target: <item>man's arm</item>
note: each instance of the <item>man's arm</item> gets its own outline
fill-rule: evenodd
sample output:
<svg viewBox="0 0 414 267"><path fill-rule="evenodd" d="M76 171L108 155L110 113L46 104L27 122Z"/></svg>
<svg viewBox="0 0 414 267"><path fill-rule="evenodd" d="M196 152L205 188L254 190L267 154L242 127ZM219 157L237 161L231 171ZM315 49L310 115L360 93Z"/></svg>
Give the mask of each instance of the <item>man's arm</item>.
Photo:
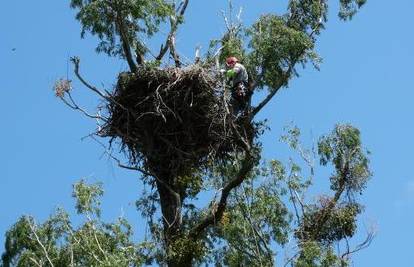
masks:
<svg viewBox="0 0 414 267"><path fill-rule="evenodd" d="M226 77L230 79L235 77L235 76L237 73L235 69L234 68L229 70L226 72Z"/></svg>

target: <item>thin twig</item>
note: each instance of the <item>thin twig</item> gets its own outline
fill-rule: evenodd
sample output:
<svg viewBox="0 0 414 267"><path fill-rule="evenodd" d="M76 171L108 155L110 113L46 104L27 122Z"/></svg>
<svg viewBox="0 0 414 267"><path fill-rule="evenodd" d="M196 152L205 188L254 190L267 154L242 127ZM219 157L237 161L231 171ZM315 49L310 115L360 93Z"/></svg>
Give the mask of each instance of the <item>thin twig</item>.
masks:
<svg viewBox="0 0 414 267"><path fill-rule="evenodd" d="M31 230L35 237L37 242L41 247L44 253L46 258L51 266L52 267L54 267L54 265L50 258L48 253L47 250L43 244L40 240L38 234L37 236L36 230L34 224L33 226L31 222L28 218L27 221Z"/></svg>
<svg viewBox="0 0 414 267"><path fill-rule="evenodd" d="M70 102L70 104L62 95L60 98L64 103L65 104L72 109L77 110L84 114L86 116L90 118L100 120L106 122L108 122L108 119L102 116L98 115L93 115L88 112L83 108L80 107L75 101L69 91L65 93L68 95Z"/></svg>

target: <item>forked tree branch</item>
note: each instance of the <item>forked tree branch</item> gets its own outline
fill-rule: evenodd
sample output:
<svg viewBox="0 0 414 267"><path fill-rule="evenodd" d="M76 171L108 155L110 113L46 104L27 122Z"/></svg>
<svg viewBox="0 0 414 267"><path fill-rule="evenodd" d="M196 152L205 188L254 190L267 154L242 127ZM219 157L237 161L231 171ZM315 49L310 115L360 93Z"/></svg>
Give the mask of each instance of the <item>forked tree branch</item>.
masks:
<svg viewBox="0 0 414 267"><path fill-rule="evenodd" d="M170 31L166 39L165 43L161 46L160 51L157 57L156 56L156 60L161 61L162 59L165 55L168 50L170 50L170 53L174 60L177 67L181 66L181 64L178 53L176 52L175 45L175 38L178 27L182 20L181 17L183 17L187 8L189 1L190 0L183 0L175 14L170 17Z"/></svg>
<svg viewBox="0 0 414 267"><path fill-rule="evenodd" d="M107 95L102 92L94 86L93 86L86 81L80 74L79 70L80 66L80 58L78 57L71 57L71 61L73 62L74 66L74 72L77 78L80 80L82 84L106 100L110 100L111 98Z"/></svg>
<svg viewBox="0 0 414 267"><path fill-rule="evenodd" d="M254 165L254 158L250 151L245 151L245 156L242 162L241 167L239 171L235 177L226 184L222 190L221 196L216 209L210 215L205 218L198 224L194 228L190 230L189 235L190 238L196 238L209 226L214 224L218 221L220 221L226 208L227 202L228 197L233 189L239 186L246 178L248 174L252 169Z"/></svg>
<svg viewBox="0 0 414 267"><path fill-rule="evenodd" d="M368 247L369 247L373 240L375 236L375 232L374 230L370 230L369 232L368 230L367 236L364 241L357 245L354 249L350 250L348 245L347 251L341 255L342 260L343 259L346 259L350 255Z"/></svg>
<svg viewBox="0 0 414 267"><path fill-rule="evenodd" d="M71 57L71 60L74 65L74 72L76 76L80 81L83 85L92 91L97 94L104 99L117 105L126 111L127 110L123 105L118 102L108 93L106 94L99 90L97 87L93 86L89 83L81 76L79 71L80 65L80 58L78 57Z"/></svg>
<svg viewBox="0 0 414 267"><path fill-rule="evenodd" d="M75 101L70 93L71 92L66 92L69 98L69 102L64 96L60 96L60 98L63 102L66 105L70 108L74 110L78 110L79 111L86 116L90 118L106 122L108 121L108 119L102 116L98 115L99 114L94 115L90 113L83 108L78 105Z"/></svg>

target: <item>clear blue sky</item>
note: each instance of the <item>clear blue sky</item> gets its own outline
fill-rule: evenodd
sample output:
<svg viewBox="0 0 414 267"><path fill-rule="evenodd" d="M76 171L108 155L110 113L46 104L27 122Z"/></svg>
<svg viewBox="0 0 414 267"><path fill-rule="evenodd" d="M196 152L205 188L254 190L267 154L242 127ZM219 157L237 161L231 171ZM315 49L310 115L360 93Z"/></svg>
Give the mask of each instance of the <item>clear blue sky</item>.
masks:
<svg viewBox="0 0 414 267"><path fill-rule="evenodd" d="M412 52L414 41L412 15L414 2L409 0L379 1L371 0L351 22L343 23L336 18L337 1L331 0L330 20L318 43L318 50L324 61L320 72L308 68L273 100L263 112L263 117L269 117L271 129L263 138L266 157L285 157L285 148L277 140L283 126L293 120L309 137L327 133L337 122L349 122L360 128L365 146L372 152L371 165L374 175L361 199L366 206L365 214L361 218L362 222L378 224L378 234L372 245L355 256L355 266L412 266L412 241L414 237L414 176L410 170L414 161L413 91L414 79L412 63L414 59ZM144 228L133 205L141 189L136 174L118 169L113 162L102 156L103 149L91 139L80 140L94 130L94 122L67 108L53 96L52 87L55 80L67 74L68 55L80 56L82 72L91 82L109 89L115 81L116 74L127 67L125 63L94 53L95 38L80 39L80 28L67 1L28 1L16 0L3 2L0 19L0 111L1 117L0 150L0 254L3 250L4 233L22 214L31 214L41 222L58 206L62 206L73 213L73 202L70 196L72 184L81 178L104 183L106 194L103 201L104 217L109 219L124 213L137 227L137 232ZM187 21L178 38L178 51L191 58L196 45L201 44L205 49L209 38L220 36L223 31L223 23L218 11L227 5L225 0L198 1L193 0L189 7ZM283 11L286 1L234 0L235 5L244 7L244 20L249 25L259 14L271 11ZM93 109L97 100L75 81L75 94L83 105Z"/></svg>

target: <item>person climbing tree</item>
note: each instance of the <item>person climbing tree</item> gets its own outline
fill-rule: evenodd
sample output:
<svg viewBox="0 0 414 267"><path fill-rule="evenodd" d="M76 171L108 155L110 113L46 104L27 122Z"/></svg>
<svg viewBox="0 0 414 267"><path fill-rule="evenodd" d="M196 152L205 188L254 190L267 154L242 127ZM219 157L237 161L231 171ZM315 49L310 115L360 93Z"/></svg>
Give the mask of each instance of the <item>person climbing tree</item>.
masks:
<svg viewBox="0 0 414 267"><path fill-rule="evenodd" d="M81 113L97 123L96 131L88 135L104 147L104 153L120 167L138 172L143 191L136 205L147 225L142 242L134 242L132 227L124 217L111 224L102 221L99 197L104 193L100 185L89 185L82 181L74 186L77 212L87 220L77 228L62 209L41 225L33 217L23 216L6 234L5 251L1 256L0 266L132 266L152 265L174 267L185 267L209 265L220 266L314 266L349 266L351 255L370 244L372 233L360 245L350 241L357 231L358 217L363 209L355 195L360 194L371 176L368 155L361 143L359 130L349 125L339 125L329 134L320 139L317 145L318 159L315 151L301 148L298 129L291 129L283 139L293 148L310 168L309 175L291 160L287 166L277 159L268 161L262 158L263 147L261 138L267 127L265 114L256 118L282 88L287 87L291 79L297 75L297 67L313 64L317 66L320 60L317 51L318 37L328 18L328 0L289 0L286 13L269 11L255 19L251 25L243 25L240 20L241 12L233 15L231 1L229 15L224 14L227 29L220 38L210 40L210 50L194 64L186 65L176 42L189 3L201 6L206 1L174 0L70 0L81 26L81 37L89 33L98 39L97 51L125 60L125 68L113 78L113 88L98 88L81 75L80 57L71 57L75 75L83 86L98 97L96 112L87 112L72 95L73 89L68 79L57 80L54 93L68 107ZM331 184L321 197L307 195L313 176L313 160L332 169L327 179ZM344 20L351 19L366 0L336 0L339 4L339 17ZM231 91L230 105L224 104L219 90L224 87ZM255 106L249 107L252 90L262 90ZM184 36L181 43L187 45L193 41ZM221 63L229 66L217 73ZM277 256L286 254L284 263ZM233 23L235 16L240 23ZM237 61L243 59L244 66Z"/></svg>
<svg viewBox="0 0 414 267"><path fill-rule="evenodd" d="M250 105L251 92L248 89L248 74L246 69L239 61L236 57L232 56L226 59L226 65L228 69L225 76L229 79L231 88L231 104L233 111L234 115L238 116L246 112Z"/></svg>

